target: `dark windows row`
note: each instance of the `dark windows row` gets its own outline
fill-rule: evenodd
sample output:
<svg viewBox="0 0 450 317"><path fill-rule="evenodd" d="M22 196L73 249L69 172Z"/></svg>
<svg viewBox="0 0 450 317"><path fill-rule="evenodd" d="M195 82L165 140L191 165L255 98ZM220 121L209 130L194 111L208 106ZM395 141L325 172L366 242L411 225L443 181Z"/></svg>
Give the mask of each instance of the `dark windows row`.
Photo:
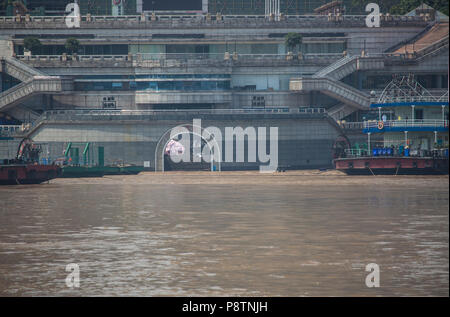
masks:
<svg viewBox="0 0 450 317"><path fill-rule="evenodd" d="M117 79L127 79L131 80L136 79L222 79L220 78L228 79L232 78L230 74L156 74L134 75L111 75L87 75L77 76L77 79L102 79L106 80Z"/></svg>
<svg viewBox="0 0 450 317"><path fill-rule="evenodd" d="M95 90L99 91L108 90L141 90L164 91L190 91L213 90L230 90L230 81L171 81L169 82L79 82L75 83L75 89L81 91L86 91Z"/></svg>
<svg viewBox="0 0 450 317"><path fill-rule="evenodd" d="M128 55L128 45L122 44L113 44L111 45L81 45L78 54L81 55ZM64 45L43 45L40 47L33 51L33 55L60 55L66 52ZM24 55L24 49L23 45L15 45L14 48L16 55Z"/></svg>

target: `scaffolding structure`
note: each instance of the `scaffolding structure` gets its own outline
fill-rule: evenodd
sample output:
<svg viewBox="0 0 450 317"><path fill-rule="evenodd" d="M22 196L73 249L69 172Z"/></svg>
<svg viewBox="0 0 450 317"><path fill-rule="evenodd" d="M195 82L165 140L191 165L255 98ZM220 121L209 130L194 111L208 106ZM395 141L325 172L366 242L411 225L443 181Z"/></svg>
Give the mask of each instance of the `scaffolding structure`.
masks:
<svg viewBox="0 0 450 317"><path fill-rule="evenodd" d="M413 74L409 74L407 75L395 75L392 80L385 88L378 99L378 103L412 102L429 102L448 101L448 90L445 94L437 96L432 94L418 82Z"/></svg>

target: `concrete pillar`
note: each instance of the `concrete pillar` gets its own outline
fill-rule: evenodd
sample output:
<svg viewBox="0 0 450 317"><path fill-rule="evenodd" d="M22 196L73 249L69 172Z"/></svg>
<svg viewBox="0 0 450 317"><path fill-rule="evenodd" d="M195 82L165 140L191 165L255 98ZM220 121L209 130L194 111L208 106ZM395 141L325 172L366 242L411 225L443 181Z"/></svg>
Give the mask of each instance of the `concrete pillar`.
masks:
<svg viewBox="0 0 450 317"><path fill-rule="evenodd" d="M442 105L442 120L444 124L445 118L445 105Z"/></svg>
<svg viewBox="0 0 450 317"><path fill-rule="evenodd" d="M409 145L408 144L407 139L408 141L408 131L404 131L405 135L405 146Z"/></svg>
<svg viewBox="0 0 450 317"><path fill-rule="evenodd" d="M411 116L412 120L412 124L414 122L415 118L415 110L414 112L415 108L415 105L412 105L411 107L412 111Z"/></svg>
<svg viewBox="0 0 450 317"><path fill-rule="evenodd" d="M437 135L437 131L434 131L434 142L436 145L438 140Z"/></svg>
<svg viewBox="0 0 450 317"><path fill-rule="evenodd" d="M368 132L368 155L371 156L371 142L370 135L371 137L371 132Z"/></svg>

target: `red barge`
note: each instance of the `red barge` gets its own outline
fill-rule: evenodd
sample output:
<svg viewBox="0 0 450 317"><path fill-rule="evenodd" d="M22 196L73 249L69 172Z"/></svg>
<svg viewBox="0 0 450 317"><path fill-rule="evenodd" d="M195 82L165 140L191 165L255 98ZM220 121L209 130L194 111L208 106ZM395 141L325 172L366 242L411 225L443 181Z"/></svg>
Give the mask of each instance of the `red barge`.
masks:
<svg viewBox="0 0 450 317"><path fill-rule="evenodd" d="M344 172L350 175L429 175L438 174L436 175L448 174L449 170L448 168L449 164L448 158L419 157L356 157L352 158L343 158L335 159L334 161L336 169Z"/></svg>
<svg viewBox="0 0 450 317"><path fill-rule="evenodd" d="M15 160L3 160L0 164L0 185L36 184L44 182L60 176L61 172L60 166L52 165L45 165L39 164L39 154L41 151L41 147L35 144L28 138L21 141Z"/></svg>

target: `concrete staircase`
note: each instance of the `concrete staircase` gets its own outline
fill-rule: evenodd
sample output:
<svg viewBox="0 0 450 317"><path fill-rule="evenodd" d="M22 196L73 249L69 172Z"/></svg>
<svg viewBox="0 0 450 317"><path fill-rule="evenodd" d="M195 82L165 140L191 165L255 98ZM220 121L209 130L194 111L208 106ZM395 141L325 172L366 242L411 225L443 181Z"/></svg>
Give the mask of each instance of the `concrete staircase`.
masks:
<svg viewBox="0 0 450 317"><path fill-rule="evenodd" d="M355 108L364 110L369 109L370 103L370 99L368 95L342 82L326 78L313 78L295 78L290 80L290 90L295 91L318 91L351 106Z"/></svg>
<svg viewBox="0 0 450 317"><path fill-rule="evenodd" d="M5 91L0 94L0 111L14 106L32 96L38 94L57 94L73 90L73 79L65 79L58 76L35 76L30 79L15 86Z"/></svg>
<svg viewBox="0 0 450 317"><path fill-rule="evenodd" d="M13 58L5 57L0 57L0 71L5 73L21 81L21 83L1 93L0 94L0 111L12 107L32 96L38 94L55 94L62 93L73 90L73 80L69 78L63 78L59 76L49 76L29 66L24 63Z"/></svg>
<svg viewBox="0 0 450 317"><path fill-rule="evenodd" d="M334 63L320 70L308 78L293 78L290 82L290 90L297 91L319 91L342 102L328 110L329 115L336 120L340 120L358 109L364 110L369 108L370 104L370 100L369 95L340 81L342 79L354 72L360 70L384 69L384 59L379 57L345 56Z"/></svg>
<svg viewBox="0 0 450 317"><path fill-rule="evenodd" d="M324 68L315 73L312 77L315 78L328 78L332 79L339 80L352 73L357 70L357 66L356 62L358 57L356 56L348 56L348 55L344 57Z"/></svg>
<svg viewBox="0 0 450 317"><path fill-rule="evenodd" d="M328 115L337 121L341 120L352 113L356 111L357 109L344 103L340 103L332 107L327 110Z"/></svg>
<svg viewBox="0 0 450 317"><path fill-rule="evenodd" d="M384 68L384 59L379 57L371 57L349 56L345 56L339 60L320 70L311 76L314 78L327 78L335 80L340 80L344 78L354 72L360 70L367 70L380 69Z"/></svg>
<svg viewBox="0 0 450 317"><path fill-rule="evenodd" d="M0 57L0 72L3 72L23 82L28 80L34 76L43 76L48 75L16 59L8 57Z"/></svg>

